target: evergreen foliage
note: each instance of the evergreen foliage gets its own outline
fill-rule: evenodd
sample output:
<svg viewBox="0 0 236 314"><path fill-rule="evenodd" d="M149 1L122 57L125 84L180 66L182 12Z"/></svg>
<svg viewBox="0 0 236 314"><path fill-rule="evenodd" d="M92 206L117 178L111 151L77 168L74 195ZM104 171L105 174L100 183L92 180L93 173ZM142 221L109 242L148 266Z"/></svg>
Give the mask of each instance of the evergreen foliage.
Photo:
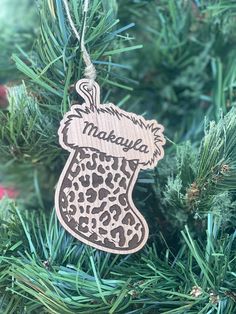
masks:
<svg viewBox="0 0 236 314"><path fill-rule="evenodd" d="M234 56L236 52L235 29L236 3L232 0L179 0L131 0L128 5L124 0L90 0L85 41L98 73L97 81L101 86L103 102L110 101L127 110L142 114L148 118L157 118L166 128L167 144L165 148L165 157L155 170L141 172L134 193L135 204L147 219L150 227L149 242L141 252L127 256L117 256L92 249L68 235L58 222L53 209L53 196L56 182L67 158L67 154L58 144L57 130L62 116L72 104L80 101L74 89L74 83L83 76L84 66L81 56L80 44L71 30L64 9L62 0L39 0L34 3L27 0L19 0L23 3L17 15L18 24L7 19L15 5L13 0L7 13L0 15L0 23L4 30L0 35L0 80L9 82L9 107L0 113L0 178L4 185L14 186L20 193L15 203L6 199L0 200L0 309L3 314L44 313L68 314L77 313L124 313L205 314L209 313L232 314L236 312L235 212L236 200L236 138L235 81L236 65ZM79 33L85 25L81 0L70 0L70 11ZM35 8L39 13L36 19ZM24 79L20 85L19 77Z"/></svg>
<svg viewBox="0 0 236 314"><path fill-rule="evenodd" d="M9 80L13 81L19 79L20 73L17 74L15 65L11 57L13 53L19 53L19 49L24 49L25 53L31 48L33 43L35 34L37 31L37 21L36 8L30 0L10 0L12 1L5 0L1 0L0 17L0 30L1 28L0 37L0 83L3 83Z"/></svg>
<svg viewBox="0 0 236 314"><path fill-rule="evenodd" d="M11 214L1 225L1 232L3 240L1 247L5 248L2 254L0 267L1 271L0 288L4 290L1 301L6 313L35 313L39 311L43 313L141 313L209 313L234 313L235 308L234 277L234 256L232 247L236 232L226 236L225 230L222 226L222 218L209 212L205 239L196 241L191 235L187 227L181 232L184 243L176 256L167 246L163 254L158 253L158 248L154 246L147 247L143 252L124 258L94 250L81 244L65 232L59 224L55 214L51 214L48 220L42 212L21 211L11 203L2 204L1 213L11 207Z"/></svg>

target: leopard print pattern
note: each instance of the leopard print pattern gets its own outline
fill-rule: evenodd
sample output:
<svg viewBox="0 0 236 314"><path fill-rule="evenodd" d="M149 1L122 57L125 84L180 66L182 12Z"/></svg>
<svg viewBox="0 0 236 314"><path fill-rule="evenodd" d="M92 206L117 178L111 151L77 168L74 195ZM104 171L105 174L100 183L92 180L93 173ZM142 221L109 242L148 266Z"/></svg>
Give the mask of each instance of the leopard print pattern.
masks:
<svg viewBox="0 0 236 314"><path fill-rule="evenodd" d="M138 166L138 162L134 160L129 161L122 158L108 156L104 153L88 148L79 148L75 150L73 157L70 161L59 191L59 208L61 217L66 225L84 242L91 245L96 244L96 248L122 252L127 253L130 251L135 251L135 248L142 246L146 241L147 235L147 226L144 226L143 220L145 221L134 205L129 203L128 197L133 188L132 181L136 171L139 171Z"/></svg>

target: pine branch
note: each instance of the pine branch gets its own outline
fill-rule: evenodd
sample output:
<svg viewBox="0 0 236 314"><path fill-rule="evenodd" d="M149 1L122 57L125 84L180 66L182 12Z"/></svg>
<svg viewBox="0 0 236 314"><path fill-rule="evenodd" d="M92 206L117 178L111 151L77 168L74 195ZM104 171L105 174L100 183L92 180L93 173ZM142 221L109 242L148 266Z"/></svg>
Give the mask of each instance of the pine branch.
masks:
<svg viewBox="0 0 236 314"><path fill-rule="evenodd" d="M21 212L10 202L12 216L1 224L1 234L11 231L7 246L1 243L5 253L1 255L1 266L0 288L4 297L10 299L9 314L17 305L21 308L33 313L39 310L43 312L56 313L113 313L123 312L128 313L140 313L144 311L158 311L162 313L204 313L213 309L233 314L236 306L233 301L235 281L233 263L235 252L232 245L236 234L226 237L222 233L222 220L212 214L208 215L207 239L197 241L192 238L187 227L183 233L184 244L175 257L167 247L164 255L160 256L158 247L150 247L140 253L124 258L100 252L84 246L67 234L59 224L53 212L48 220L43 212ZM17 296L21 296L21 305L16 302Z"/></svg>
<svg viewBox="0 0 236 314"><path fill-rule="evenodd" d="M40 109L36 100L27 93L25 86L18 86L20 87L11 88L9 92L9 112L0 112L0 119L1 123L0 134L0 170L2 179L6 185L14 186L20 193L19 198L27 205L45 207L51 206L54 185L57 179L57 173L64 161L57 140L57 130L52 117L48 116Z"/></svg>
<svg viewBox="0 0 236 314"><path fill-rule="evenodd" d="M80 49L80 43L71 29L63 5L63 1L51 2L42 0L39 13L41 22L40 27L40 33L35 46L33 54L27 55L27 64L21 60L18 56L14 55L13 58L19 70L31 79L31 89L43 97L43 102L54 105L54 108L58 113L67 111L69 107L68 97L70 93L71 88L76 81L83 77L83 71L84 67ZM126 35L122 36L122 32L127 30L134 25L132 23L126 27L117 28L118 21L114 9L114 1L110 1L105 4L101 1L96 0L91 2L86 23L86 34L85 43L97 68L98 74L98 82L104 85L108 84L130 90L130 88L126 83L126 79L119 70L122 66L119 62L120 56L131 50L140 48L143 46L129 44L130 38ZM84 28L82 1L72 0L70 3L71 14L77 29L81 33L82 26Z"/></svg>
<svg viewBox="0 0 236 314"><path fill-rule="evenodd" d="M210 210L223 216L224 223L233 225L235 220L234 202L232 196L236 186L236 144L234 135L236 131L236 112L234 108L217 123L211 122L202 141L199 151L191 147L189 143L179 146L177 153L177 167L174 174L169 177L166 191L164 191L165 200L166 204L172 208L170 212L171 217L177 216L176 226L181 222L181 226L193 217L197 218L205 216Z"/></svg>
<svg viewBox="0 0 236 314"><path fill-rule="evenodd" d="M219 120L222 109L225 114L235 103L235 79L236 69L234 56L236 51L235 32L235 4L231 1L195 1L143 0L141 1L132 1L127 10L124 0L120 8L121 19L129 19L138 25L133 31L134 36L138 36L145 43L144 48L140 52L140 58L135 58L133 77L139 77L141 85L136 88L135 93L140 98L138 105L161 121L166 127L166 135L176 141L180 142L184 139L198 140L202 137L203 129L203 119L206 114L209 119Z"/></svg>

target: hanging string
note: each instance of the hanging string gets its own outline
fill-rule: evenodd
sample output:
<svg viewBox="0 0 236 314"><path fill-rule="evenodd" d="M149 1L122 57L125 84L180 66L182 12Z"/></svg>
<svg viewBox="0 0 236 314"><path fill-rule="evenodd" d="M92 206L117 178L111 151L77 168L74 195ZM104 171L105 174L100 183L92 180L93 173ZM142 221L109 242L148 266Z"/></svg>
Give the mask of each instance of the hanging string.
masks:
<svg viewBox="0 0 236 314"><path fill-rule="evenodd" d="M86 27L87 11L88 13L89 0L84 0L83 12L84 14L84 25L81 36L80 35L77 30L74 23L73 22L70 12L68 2L67 0L63 0L64 5L65 9L71 28L73 31L76 37L79 41L80 42L83 59L86 66L85 69L84 74L86 78L90 80L89 84L89 88L91 89L96 78L96 70L92 62L89 54L85 46L84 38L85 36Z"/></svg>

